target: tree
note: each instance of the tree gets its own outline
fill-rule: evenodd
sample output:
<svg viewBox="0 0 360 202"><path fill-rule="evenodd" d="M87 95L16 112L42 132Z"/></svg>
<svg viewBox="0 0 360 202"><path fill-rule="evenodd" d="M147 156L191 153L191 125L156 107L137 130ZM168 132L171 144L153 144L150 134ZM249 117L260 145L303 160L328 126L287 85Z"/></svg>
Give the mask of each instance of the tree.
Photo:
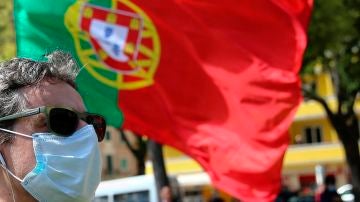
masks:
<svg viewBox="0 0 360 202"><path fill-rule="evenodd" d="M138 168L137 175L141 175L145 174L145 162L147 147L150 153L149 155L152 160L153 164L154 176L155 176L157 189L161 197L172 197L170 182L167 175L164 159L162 145L152 140L145 140L142 136L138 134L134 134L135 141L131 142L128 137L124 130L119 129L122 140L124 141L128 148L135 157L137 161L137 166Z"/></svg>
<svg viewBox="0 0 360 202"><path fill-rule="evenodd" d="M326 98L319 96L316 92L314 88L303 88L304 96L306 98L312 99L320 103L327 115L329 121L337 133L339 139L344 149L347 163L351 173L351 181L356 201L360 201L360 158L358 140L359 142L359 127L357 114L355 112L354 105L360 90L360 62L359 58L360 40L360 1L356 0L345 0L341 1L335 0L319 0L315 1L313 14L309 29L309 44L304 57L304 67L302 71L303 79L309 74L316 74L316 72L323 71L330 73L335 90L335 96L337 100L337 109L334 110L330 108Z"/></svg>
<svg viewBox="0 0 360 202"><path fill-rule="evenodd" d="M13 7L13 2L10 0L1 0L0 3L0 55L0 60L3 60L11 58L15 56L15 35L13 29L12 11Z"/></svg>
<svg viewBox="0 0 360 202"><path fill-rule="evenodd" d="M145 165L147 146L147 141L141 136L137 134L134 134L135 141L131 142L125 132L121 129L119 129L122 140L124 141L128 148L134 156L136 158L137 164L137 175L141 175L145 174Z"/></svg>

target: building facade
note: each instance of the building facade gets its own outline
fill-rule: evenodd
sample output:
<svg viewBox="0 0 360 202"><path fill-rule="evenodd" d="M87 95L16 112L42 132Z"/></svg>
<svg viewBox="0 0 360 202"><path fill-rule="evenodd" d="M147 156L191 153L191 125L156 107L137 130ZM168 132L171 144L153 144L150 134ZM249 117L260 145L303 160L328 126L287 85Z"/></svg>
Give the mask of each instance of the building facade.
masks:
<svg viewBox="0 0 360 202"><path fill-rule="evenodd" d="M127 146L121 135L119 130L110 126L107 127L106 135L103 141L100 145L101 154L102 160L102 180L112 179L115 178L126 177L136 175L137 171L137 164L136 159ZM135 143L135 139L133 134L129 131L126 131L125 134L131 143Z"/></svg>

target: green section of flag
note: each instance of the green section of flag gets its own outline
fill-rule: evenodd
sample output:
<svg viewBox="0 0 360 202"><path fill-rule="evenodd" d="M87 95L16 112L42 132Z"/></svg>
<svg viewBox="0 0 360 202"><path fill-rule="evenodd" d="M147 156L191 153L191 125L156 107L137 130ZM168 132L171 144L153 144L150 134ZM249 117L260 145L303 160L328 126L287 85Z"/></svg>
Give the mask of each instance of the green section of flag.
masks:
<svg viewBox="0 0 360 202"><path fill-rule="evenodd" d="M114 100L117 100L118 92L111 88L110 88L99 82L93 77L84 69L82 69L76 80L78 89L84 100L85 104L90 112L94 109L101 114L106 115L107 119L107 124L117 127L120 127L123 122L123 117L121 112L113 107L108 107L114 105ZM108 96L108 99L104 98L104 95Z"/></svg>
<svg viewBox="0 0 360 202"><path fill-rule="evenodd" d="M17 51L17 57L23 57L32 58L36 60L44 60L44 55L55 50L62 50L72 53L77 60L80 66L85 66L80 61L76 53L72 36L66 28L64 24L64 15L69 6L76 2L72 0L56 0L52 1L46 0L14 0L14 18L16 35ZM101 114L105 116L108 124L119 128L123 122L123 116L118 106L118 90L101 83L93 77L84 69L78 75L76 82L78 86L79 92L83 98L88 111ZM103 3L109 1L99 1Z"/></svg>
<svg viewBox="0 0 360 202"><path fill-rule="evenodd" d="M111 0L89 0L88 2L91 4L98 5L96 6L107 8L111 8L112 2L111 4Z"/></svg>
<svg viewBox="0 0 360 202"><path fill-rule="evenodd" d="M72 37L65 27L64 24L64 14L67 8L73 1L58 1L36 0L29 1L25 0L14 0L14 18L16 35L17 51L17 55L20 57L25 57L37 59L41 59L43 55L57 49L62 49L75 54Z"/></svg>

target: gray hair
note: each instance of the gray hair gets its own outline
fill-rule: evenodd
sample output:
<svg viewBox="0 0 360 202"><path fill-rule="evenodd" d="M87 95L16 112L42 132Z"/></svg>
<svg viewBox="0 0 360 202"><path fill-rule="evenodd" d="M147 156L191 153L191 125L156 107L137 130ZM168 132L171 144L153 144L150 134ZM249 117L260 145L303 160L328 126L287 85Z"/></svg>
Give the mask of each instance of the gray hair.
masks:
<svg viewBox="0 0 360 202"><path fill-rule="evenodd" d="M75 61L70 54L60 51L56 51L46 56L47 60L48 61L40 62L25 58L16 58L0 63L0 117L16 113L26 109L26 102L23 96L21 89L25 87L38 85L44 78L55 79L61 80L69 84L75 88L75 79L79 71L79 69ZM14 120L0 122L0 128L11 128L16 120ZM0 133L0 145L9 140L11 136L5 133Z"/></svg>

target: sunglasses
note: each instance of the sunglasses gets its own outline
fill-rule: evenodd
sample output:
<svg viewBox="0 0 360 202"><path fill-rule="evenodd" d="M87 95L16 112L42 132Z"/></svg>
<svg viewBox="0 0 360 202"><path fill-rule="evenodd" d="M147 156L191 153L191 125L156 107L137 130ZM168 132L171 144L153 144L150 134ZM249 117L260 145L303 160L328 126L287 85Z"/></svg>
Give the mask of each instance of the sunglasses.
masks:
<svg viewBox="0 0 360 202"><path fill-rule="evenodd" d="M58 107L42 106L34 109L30 109L0 118L0 122L3 121L9 120L35 115L40 113L44 113L46 115L47 123L49 130L57 135L66 137L70 136L77 130L78 124L80 119L93 126L96 132L99 143L104 139L106 128L106 122L103 116L95 114L84 112L78 112L70 108L62 107Z"/></svg>

